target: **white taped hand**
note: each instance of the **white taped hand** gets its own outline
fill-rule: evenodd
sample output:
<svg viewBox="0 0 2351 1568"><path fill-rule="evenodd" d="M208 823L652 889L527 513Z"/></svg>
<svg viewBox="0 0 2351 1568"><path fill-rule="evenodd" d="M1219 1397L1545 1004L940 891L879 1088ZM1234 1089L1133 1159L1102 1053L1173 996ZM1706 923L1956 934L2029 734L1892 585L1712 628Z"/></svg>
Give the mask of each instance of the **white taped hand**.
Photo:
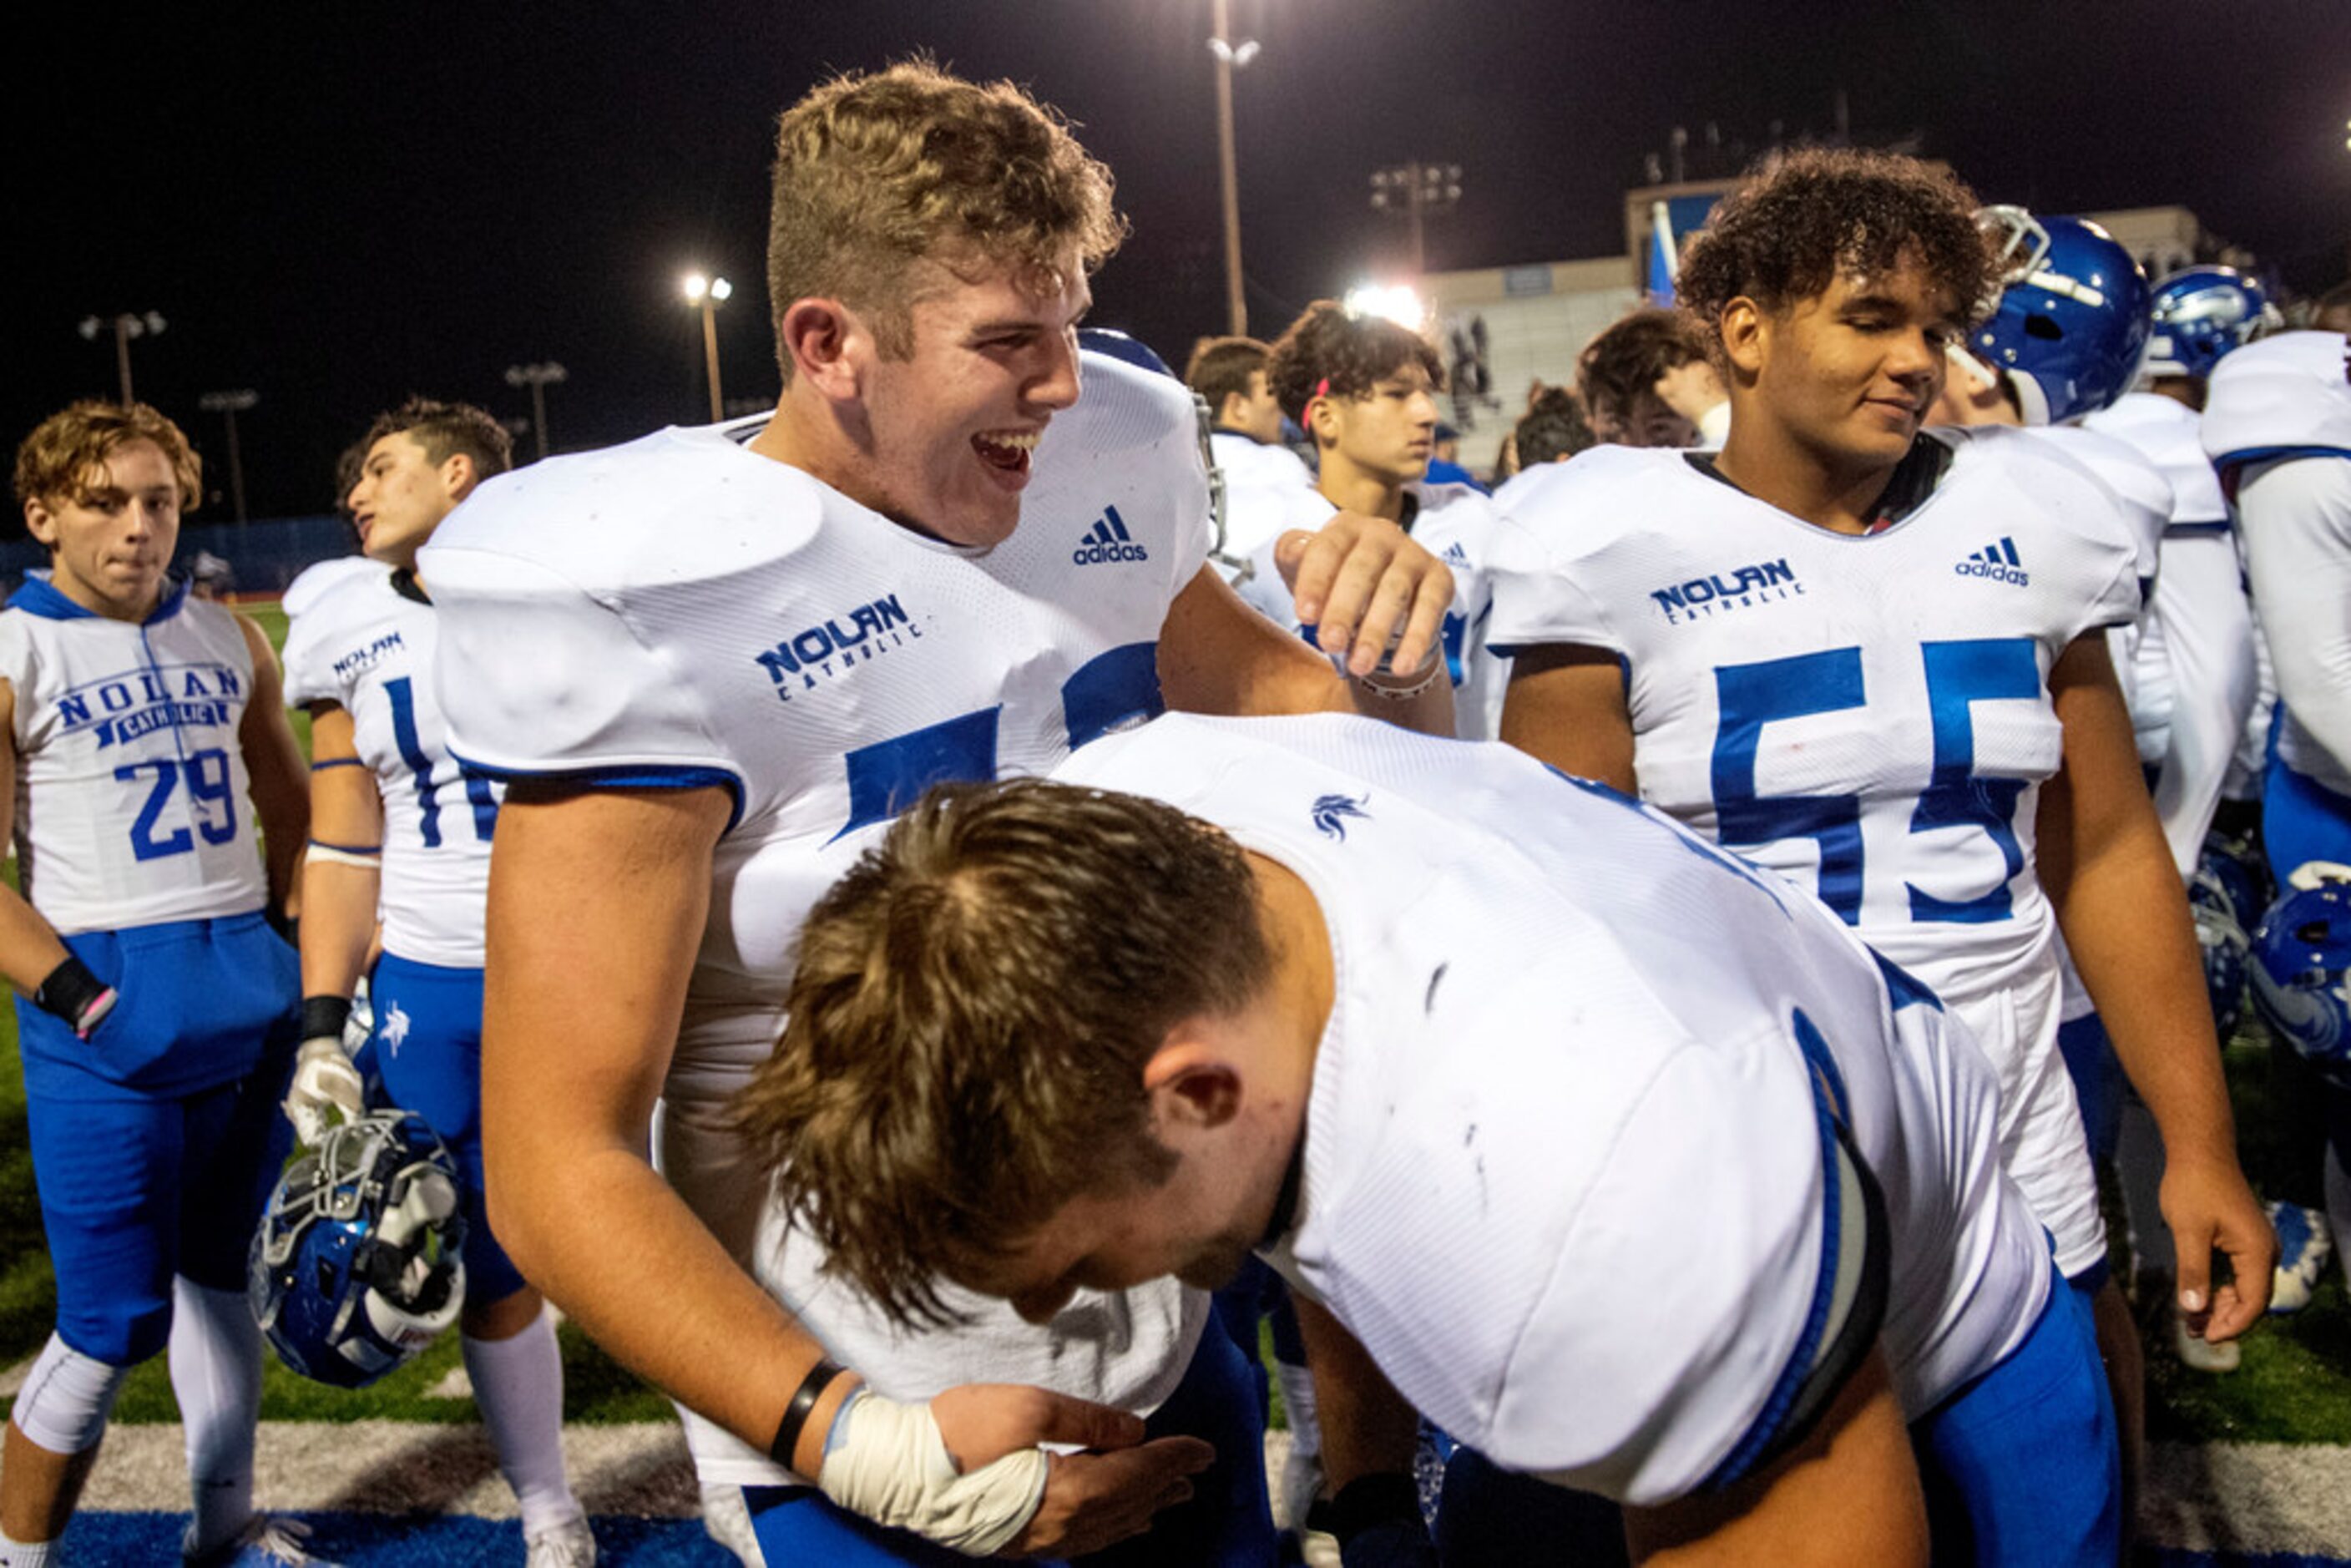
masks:
<svg viewBox="0 0 2351 1568"><path fill-rule="evenodd" d="M1029 1522L1042 1501L1050 1462L1038 1448L1021 1448L967 1474L958 1474L928 1405L898 1402L860 1387L840 1414L818 1478L820 1488L836 1505L885 1525L906 1530L972 1557L991 1555L1008 1544Z"/></svg>
<svg viewBox="0 0 2351 1568"><path fill-rule="evenodd" d="M296 1067L283 1107L302 1145L317 1145L330 1124L329 1112L340 1112L342 1122L356 1121L363 1113L363 1093L360 1077L337 1038L322 1035L305 1040L298 1050Z"/></svg>

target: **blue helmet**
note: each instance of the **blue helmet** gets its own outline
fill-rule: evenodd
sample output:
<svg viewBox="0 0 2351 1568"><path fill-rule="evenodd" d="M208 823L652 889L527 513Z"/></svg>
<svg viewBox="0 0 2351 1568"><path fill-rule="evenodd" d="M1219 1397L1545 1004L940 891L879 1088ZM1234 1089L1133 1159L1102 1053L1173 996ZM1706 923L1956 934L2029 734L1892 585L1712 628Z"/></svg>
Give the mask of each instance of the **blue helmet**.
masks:
<svg viewBox="0 0 2351 1568"><path fill-rule="evenodd" d="M2212 870L2199 868L2187 886L2217 1037L2224 1044L2231 1038L2241 1019L2252 944L2236 914L2231 894Z"/></svg>
<svg viewBox="0 0 2351 1568"><path fill-rule="evenodd" d="M2152 308L2153 333L2144 369L2146 375L2206 378L2223 357L2266 330L2282 326L2283 319L2258 282L2226 266L2199 266L2171 275L2154 288Z"/></svg>
<svg viewBox="0 0 2351 1568"><path fill-rule="evenodd" d="M2258 836L2229 833L2217 826L2209 831L2199 855L2199 874L2212 877L2227 898L2229 914L2241 929L2250 933L2258 924L2274 892Z"/></svg>
<svg viewBox="0 0 2351 1568"><path fill-rule="evenodd" d="M458 1317L465 1289L457 1169L446 1148L420 1116L397 1110L374 1113L330 1128L317 1148L290 1166L270 1198L249 1253L248 1298L262 1329L287 1364L300 1375L338 1386L363 1387L413 1358Z"/></svg>
<svg viewBox="0 0 2351 1568"><path fill-rule="evenodd" d="M2346 968L2351 967L2351 884L2330 883L2285 895L2265 916L2254 939L2252 991L2256 1009L2270 1030L2332 1082L2351 1089L2351 998L2346 995Z"/></svg>
<svg viewBox="0 0 2351 1568"><path fill-rule="evenodd" d="M1146 344L1123 331L1102 328L1081 328L1077 334L1081 348L1101 353L1148 371L1180 380L1167 363Z"/></svg>
<svg viewBox="0 0 2351 1568"><path fill-rule="evenodd" d="M2137 377L2150 331L2148 285L2135 259L2102 228L2087 220L2067 217L2037 218L2019 206L1984 207L1977 217L2003 257L2005 287L1992 318L1976 329L1970 342L1979 358L2011 375L2027 423L2060 423L2105 407L2127 391Z"/></svg>

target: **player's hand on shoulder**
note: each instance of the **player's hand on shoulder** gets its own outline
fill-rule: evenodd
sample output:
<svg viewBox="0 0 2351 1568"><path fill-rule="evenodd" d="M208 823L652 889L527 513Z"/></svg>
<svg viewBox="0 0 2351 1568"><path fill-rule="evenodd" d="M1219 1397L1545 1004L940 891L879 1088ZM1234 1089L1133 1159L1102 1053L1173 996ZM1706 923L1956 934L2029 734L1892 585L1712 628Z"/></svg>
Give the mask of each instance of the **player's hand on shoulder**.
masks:
<svg viewBox="0 0 2351 1568"><path fill-rule="evenodd" d="M1454 591L1452 575L1443 561L1392 521L1341 510L1315 531L1293 530L1280 537L1273 559L1290 591L1298 622L1316 627L1317 644L1334 657L1343 657L1352 674L1368 674L1393 646L1393 669L1418 670L1438 642Z"/></svg>

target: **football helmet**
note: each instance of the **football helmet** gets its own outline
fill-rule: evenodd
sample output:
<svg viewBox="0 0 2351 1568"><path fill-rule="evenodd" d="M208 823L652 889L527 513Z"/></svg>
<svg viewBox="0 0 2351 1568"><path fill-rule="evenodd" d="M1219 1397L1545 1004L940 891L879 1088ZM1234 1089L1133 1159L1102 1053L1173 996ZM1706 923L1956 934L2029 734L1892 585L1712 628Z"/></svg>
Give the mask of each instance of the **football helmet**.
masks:
<svg viewBox="0 0 2351 1568"><path fill-rule="evenodd" d="M2217 1036L2223 1045L2231 1038L2241 1019L2252 942L2240 922L2230 893L2214 872L2200 867L2189 883L2187 890Z"/></svg>
<svg viewBox="0 0 2351 1568"><path fill-rule="evenodd" d="M1992 316L1970 339L1975 352L1993 367L2010 372L2027 424L2062 423L2106 406L2129 389L2137 374L2150 332L2148 286L2143 273L2126 250L2096 224L2073 217L2037 218L2021 207L2000 205L1980 210L1977 220L2001 257L2005 287Z"/></svg>
<svg viewBox="0 0 2351 1568"><path fill-rule="evenodd" d="M408 1361L456 1320L464 1300L465 1272L460 1254L465 1233L455 1161L431 1128L414 1113L389 1109L331 1126L317 1147L290 1165L269 1200L249 1254L248 1297L264 1333L289 1368L314 1380L343 1387L365 1386Z"/></svg>
<svg viewBox="0 0 2351 1568"><path fill-rule="evenodd" d="M2337 1085L2351 1089L2351 998L2346 995L2346 968L2351 967L2351 883L2330 883L2284 895L2263 919L2253 940L2251 981L2255 1009L2270 1029L2323 1075Z"/></svg>
<svg viewBox="0 0 2351 1568"><path fill-rule="evenodd" d="M2198 266L2175 273L2153 288L2151 309L2153 330L2143 371L2147 376L2208 377L2222 357L2264 332L2283 327L2283 318L2258 282L2226 266Z"/></svg>
<svg viewBox="0 0 2351 1568"><path fill-rule="evenodd" d="M1080 347L1174 379L1180 380L1165 361L1146 344L1125 332L1112 329L1086 327L1079 329L1077 335Z"/></svg>

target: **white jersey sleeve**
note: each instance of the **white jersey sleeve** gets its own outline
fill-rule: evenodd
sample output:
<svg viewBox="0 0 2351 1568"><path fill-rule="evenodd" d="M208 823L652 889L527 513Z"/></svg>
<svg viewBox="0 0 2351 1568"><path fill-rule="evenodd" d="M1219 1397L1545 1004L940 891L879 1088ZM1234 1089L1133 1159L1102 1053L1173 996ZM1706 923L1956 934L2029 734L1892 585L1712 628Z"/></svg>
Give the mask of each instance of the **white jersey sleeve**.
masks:
<svg viewBox="0 0 2351 1568"><path fill-rule="evenodd" d="M304 600L290 621L287 646L289 687L305 703L330 702L350 715L356 754L372 779L382 810L381 905L384 949L404 959L452 968L478 968L484 961L484 928L489 855L504 786L487 775L465 772L451 751L433 676L440 616L412 577L379 566L371 572L346 572Z"/></svg>
<svg viewBox="0 0 2351 1568"><path fill-rule="evenodd" d="M2108 408L2087 415L2082 425L2090 431L2128 443L2148 459L2169 483L2171 497L2170 528L2174 530L2227 528L2228 508L2217 475L2201 444L2198 413L2171 398L2152 392L2130 392Z"/></svg>
<svg viewBox="0 0 2351 1568"><path fill-rule="evenodd" d="M2351 455L2271 461L2241 472L2237 495L2254 594L2267 626L2291 630L2270 639L2279 696L2286 714L2277 741L2282 762L2338 794L2351 795Z"/></svg>
<svg viewBox="0 0 2351 1568"><path fill-rule="evenodd" d="M2174 530L2166 536L2163 570L2151 598L2154 614L2163 627L2165 650L2172 678L2173 699L2154 800L2176 862L2185 878L2193 872L2259 691L2250 602L2243 588L2235 540L2227 530Z"/></svg>
<svg viewBox="0 0 2351 1568"><path fill-rule="evenodd" d="M2261 340L2226 355L2210 379L2200 429L2204 449L2227 480L2234 471L2255 464L2295 456L2351 455L2351 366L2346 366L2351 345L2341 333L2296 330Z"/></svg>

